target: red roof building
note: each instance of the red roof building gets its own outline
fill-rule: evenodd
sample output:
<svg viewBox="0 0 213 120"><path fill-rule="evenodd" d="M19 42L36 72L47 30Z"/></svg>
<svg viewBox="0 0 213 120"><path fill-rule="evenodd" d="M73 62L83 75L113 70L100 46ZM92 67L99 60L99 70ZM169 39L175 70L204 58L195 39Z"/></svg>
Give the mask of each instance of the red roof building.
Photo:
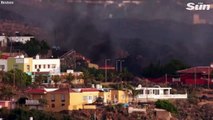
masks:
<svg viewBox="0 0 213 120"><path fill-rule="evenodd" d="M33 89L29 89L25 91L26 93L33 94L46 94L48 92L43 88L37 88Z"/></svg>
<svg viewBox="0 0 213 120"><path fill-rule="evenodd" d="M104 67L99 67L100 70L115 70L115 67L111 66L108 66Z"/></svg>
<svg viewBox="0 0 213 120"><path fill-rule="evenodd" d="M194 85L192 84L202 85L213 84L213 83L210 77L211 71L212 73L213 68L212 68L209 66L196 66L198 67L193 67L186 69L177 71L178 74L179 72L180 76L181 82L188 85Z"/></svg>

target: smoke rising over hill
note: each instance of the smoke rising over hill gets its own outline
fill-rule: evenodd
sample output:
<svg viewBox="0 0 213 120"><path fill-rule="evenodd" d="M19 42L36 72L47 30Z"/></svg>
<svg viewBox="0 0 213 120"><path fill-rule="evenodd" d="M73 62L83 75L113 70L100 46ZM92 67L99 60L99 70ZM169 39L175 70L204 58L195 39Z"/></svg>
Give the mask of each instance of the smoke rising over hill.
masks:
<svg viewBox="0 0 213 120"><path fill-rule="evenodd" d="M139 5L131 4L127 4L124 6L119 6L118 3L109 5L103 4L71 3L66 3L65 1L57 2L50 2L43 0L45 2L37 2L34 0L15 0L15 4L10 6L0 5L0 20L10 20L19 21L30 26L36 26L47 32L47 36L38 36L41 38L48 39L48 42L52 45L56 45L66 49L75 49L90 58L95 62L100 62L107 58L112 58L125 57L129 55L137 57L139 63L144 65L152 61L161 61L163 62L173 58L178 58L190 64L209 64L213 59L213 53L212 55L213 48L211 47L213 36L213 25L192 25L192 16L193 12L185 11L185 0L143 0ZM204 12L202 13L198 12L201 16L209 21L212 21L212 12Z"/></svg>

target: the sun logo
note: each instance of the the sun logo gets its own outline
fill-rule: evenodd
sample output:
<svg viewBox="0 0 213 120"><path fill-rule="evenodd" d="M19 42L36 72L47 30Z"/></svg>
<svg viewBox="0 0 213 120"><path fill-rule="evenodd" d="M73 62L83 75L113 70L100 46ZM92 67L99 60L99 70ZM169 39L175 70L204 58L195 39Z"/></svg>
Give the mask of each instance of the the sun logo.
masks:
<svg viewBox="0 0 213 120"><path fill-rule="evenodd" d="M196 4L192 2L188 3L187 4L186 10L210 10L211 6L210 4L205 4L201 2L200 2Z"/></svg>

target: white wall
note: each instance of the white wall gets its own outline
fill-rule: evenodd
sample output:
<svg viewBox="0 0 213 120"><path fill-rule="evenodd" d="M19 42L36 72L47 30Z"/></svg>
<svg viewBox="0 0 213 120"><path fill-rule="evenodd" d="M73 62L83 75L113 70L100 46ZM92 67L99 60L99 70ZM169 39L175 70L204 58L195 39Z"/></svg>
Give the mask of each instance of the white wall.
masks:
<svg viewBox="0 0 213 120"><path fill-rule="evenodd" d="M1 42L0 46L3 47L7 45L7 37L5 36L0 36L0 44Z"/></svg>
<svg viewBox="0 0 213 120"><path fill-rule="evenodd" d="M7 60L5 59L0 59L0 70L2 70L2 66L4 66L4 71L7 71Z"/></svg>
<svg viewBox="0 0 213 120"><path fill-rule="evenodd" d="M38 68L40 72L51 72L49 73L53 75L60 74L60 59L33 59L33 63L32 66L33 64L32 69L33 67L32 72L38 72ZM37 69L36 67L37 65ZM40 69L39 67L40 65Z"/></svg>
<svg viewBox="0 0 213 120"><path fill-rule="evenodd" d="M30 39L35 37L31 36L12 36L7 38L9 39L10 43L11 41L14 42L20 42L24 44L28 41L32 40Z"/></svg>

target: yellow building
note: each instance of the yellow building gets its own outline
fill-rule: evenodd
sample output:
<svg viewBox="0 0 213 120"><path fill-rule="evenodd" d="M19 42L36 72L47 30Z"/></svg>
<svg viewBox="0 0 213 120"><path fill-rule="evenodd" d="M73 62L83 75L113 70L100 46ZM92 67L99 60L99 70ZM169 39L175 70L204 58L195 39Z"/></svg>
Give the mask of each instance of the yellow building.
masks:
<svg viewBox="0 0 213 120"><path fill-rule="evenodd" d="M114 103L113 102L112 100L111 97L112 99L111 94L111 90L103 90L99 92L99 97L103 98L103 102L106 104Z"/></svg>
<svg viewBox="0 0 213 120"><path fill-rule="evenodd" d="M128 96L128 92L124 90L111 90L111 99L113 102L114 103L128 103L128 99L129 101Z"/></svg>
<svg viewBox="0 0 213 120"><path fill-rule="evenodd" d="M51 92L47 93L47 98L48 105L46 110L51 111L57 112L67 110L71 110L88 109L96 109L95 105L90 105L95 102L99 94L99 90L98 90L94 88L80 88L78 89L61 89Z"/></svg>
<svg viewBox="0 0 213 120"><path fill-rule="evenodd" d="M30 95L30 99L34 100L43 98L47 100L47 104L44 109L45 110L55 112L66 111L84 109L96 109L95 101L96 101L98 97L99 97L103 98L103 102L109 104L128 103L128 96L127 91L119 90L102 89L102 90L94 88L79 88L75 89L67 88L60 88L62 89L53 90L48 92L43 90L37 89L31 90L27 92L32 94L34 95Z"/></svg>
<svg viewBox="0 0 213 120"><path fill-rule="evenodd" d="M18 69L21 70L26 73L30 75L31 75L32 71L32 62L33 58L24 58L24 56L18 56L20 57L17 57L13 58L15 57L8 58L7 63L7 70L9 71L14 69Z"/></svg>

